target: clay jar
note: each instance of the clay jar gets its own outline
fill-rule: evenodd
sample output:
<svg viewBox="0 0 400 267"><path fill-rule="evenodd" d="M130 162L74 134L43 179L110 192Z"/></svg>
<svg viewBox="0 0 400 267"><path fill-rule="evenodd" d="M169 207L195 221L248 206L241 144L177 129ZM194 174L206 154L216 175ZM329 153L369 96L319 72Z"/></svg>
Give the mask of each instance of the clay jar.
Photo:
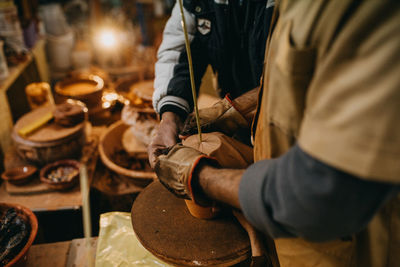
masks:
<svg viewBox="0 0 400 267"><path fill-rule="evenodd" d="M104 87L104 83L103 79L96 75L88 74L79 74L65 79L59 82L55 85L55 89L57 102L62 102L67 99L70 98L81 101L85 103L89 111L102 105L102 96Z"/></svg>
<svg viewBox="0 0 400 267"><path fill-rule="evenodd" d="M253 161L253 149L250 147L236 140L218 132L202 134L202 142L200 142L198 135L191 136L182 141L183 145L194 148L216 159L223 168L240 169L247 168ZM203 207L196 204L190 200L185 200L190 213L196 218L205 219L211 219L217 215L218 211L215 207Z"/></svg>

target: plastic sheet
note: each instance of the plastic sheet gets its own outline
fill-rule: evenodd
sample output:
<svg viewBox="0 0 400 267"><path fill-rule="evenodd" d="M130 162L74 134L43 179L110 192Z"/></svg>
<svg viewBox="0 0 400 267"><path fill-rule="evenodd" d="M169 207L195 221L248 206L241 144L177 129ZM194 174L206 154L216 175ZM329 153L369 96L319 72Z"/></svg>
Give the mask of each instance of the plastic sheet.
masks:
<svg viewBox="0 0 400 267"><path fill-rule="evenodd" d="M120 267L129 266L152 267L164 267L171 266L158 259L149 252L141 245L133 231L131 223L131 217L130 213L124 212L111 212L102 214L100 218L100 229L97 247L96 258L96 267Z"/></svg>

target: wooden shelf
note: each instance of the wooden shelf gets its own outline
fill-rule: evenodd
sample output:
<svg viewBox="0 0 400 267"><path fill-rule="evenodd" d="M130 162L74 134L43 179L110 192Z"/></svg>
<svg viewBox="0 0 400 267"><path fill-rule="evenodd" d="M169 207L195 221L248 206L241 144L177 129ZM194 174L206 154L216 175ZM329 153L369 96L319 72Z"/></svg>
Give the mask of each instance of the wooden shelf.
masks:
<svg viewBox="0 0 400 267"><path fill-rule="evenodd" d="M29 54L25 61L14 67L9 67L9 76L0 82L0 145L3 156L11 143L11 139L10 135L13 127L13 118L16 114L13 113L13 108L21 108L16 100L20 97L25 97L24 92L24 86L29 83L35 81L49 81L46 57L45 56L45 39L39 39Z"/></svg>
<svg viewBox="0 0 400 267"><path fill-rule="evenodd" d="M25 61L14 67L9 68L9 73L8 77L4 80L0 81L0 91L7 91L8 89L23 72L31 61L32 61L32 56L30 55L27 56L29 57Z"/></svg>

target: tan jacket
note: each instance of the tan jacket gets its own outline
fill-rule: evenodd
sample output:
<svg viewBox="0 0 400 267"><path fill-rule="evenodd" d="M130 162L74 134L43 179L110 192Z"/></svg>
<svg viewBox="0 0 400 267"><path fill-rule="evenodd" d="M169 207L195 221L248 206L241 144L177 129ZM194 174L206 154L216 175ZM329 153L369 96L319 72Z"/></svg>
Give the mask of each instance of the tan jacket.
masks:
<svg viewBox="0 0 400 267"><path fill-rule="evenodd" d="M255 144L254 153L256 161L280 156L297 142L304 151L325 163L364 179L400 183L400 1L369 0L365 1L333 0L282 0L279 5L279 18L267 43L266 60L263 88L260 95L256 119ZM349 241L340 240L324 243L312 243L299 239L277 239L275 243L281 266L375 266L400 266L400 198L394 198L376 215L366 229Z"/></svg>

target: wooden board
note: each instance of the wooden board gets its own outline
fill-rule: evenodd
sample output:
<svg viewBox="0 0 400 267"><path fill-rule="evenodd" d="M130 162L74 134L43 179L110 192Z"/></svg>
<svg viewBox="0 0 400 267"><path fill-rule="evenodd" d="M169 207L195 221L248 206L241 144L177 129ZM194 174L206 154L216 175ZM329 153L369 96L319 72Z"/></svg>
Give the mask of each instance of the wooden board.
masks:
<svg viewBox="0 0 400 267"><path fill-rule="evenodd" d="M177 198L163 187L157 180L145 188L135 201L132 207L132 223L134 231L142 245L154 255L167 262L179 266L230 266L244 260L250 256L250 245L247 233L230 213L225 213L216 219L210 220L202 220L192 217L189 213L183 200Z"/></svg>
<svg viewBox="0 0 400 267"><path fill-rule="evenodd" d="M70 249L71 241L66 241L64 242L60 242L45 244L33 245L29 250L27 255L27 259L26 266L36 266L40 267L42 266L61 267L65 267L67 262L69 249Z"/></svg>
<svg viewBox="0 0 400 267"><path fill-rule="evenodd" d="M45 184L40 181L39 174L40 169L31 181L26 184L20 185L15 185L5 181L5 189L9 194L14 195L28 195L45 193L50 192L54 192L59 191L49 187ZM85 162L87 166L88 174L89 179L92 179L93 175L94 174L98 156L97 147L99 139L97 134L95 131L88 139L85 145L82 150L81 162ZM21 165L26 164L16 153L16 152L11 150L7 152L7 157L13 158L7 161L18 162L17 166ZM73 188L61 192L67 192L75 189L79 185L75 185ZM8 168L11 163L6 164L6 170ZM11 165L11 168L15 166Z"/></svg>
<svg viewBox="0 0 400 267"><path fill-rule="evenodd" d="M9 194L18 195L28 195L41 193L45 193L49 192L54 191L53 189L49 188L46 184L42 183L37 176L33 178L33 180L26 184L20 185L15 185L10 183L6 181L5 184L5 189Z"/></svg>
<svg viewBox="0 0 400 267"><path fill-rule="evenodd" d="M27 260L24 266L47 267L47 266L56 267L67 267L78 266L80 267L87 266L86 264L87 260L85 250L85 239L73 239L72 241L68 241L34 245L29 249L27 256ZM97 237L90 238L91 251L93 252L92 256L94 263L96 249L97 245Z"/></svg>
<svg viewBox="0 0 400 267"><path fill-rule="evenodd" d="M31 195L23 194L10 194L6 191L4 183L0 188L0 202L13 203L17 203L29 208L34 211L47 211L67 209L79 209L82 205L81 193L78 186L68 191L62 192L58 191L54 191L38 194L29 194Z"/></svg>
<svg viewBox="0 0 400 267"><path fill-rule="evenodd" d="M46 124L35 131L26 137L21 137L22 139L34 142L51 142L64 139L75 134L79 131L84 127L84 123L81 123L75 126L71 127L64 127L54 123L54 120L52 120ZM44 116L47 112L52 112L52 107L46 106L34 110L26 114L20 118L17 122L14 127L14 133L17 134L18 130L28 125Z"/></svg>
<svg viewBox="0 0 400 267"><path fill-rule="evenodd" d="M90 267L94 266L96 253L97 243L97 238L90 238L89 243L90 241L90 244L89 249L86 244L86 239L82 238L83 239L75 239L71 241L71 244L69 250L67 262L65 266L66 267L77 267L75 266L84 267ZM88 266L88 258L90 254L92 266Z"/></svg>

